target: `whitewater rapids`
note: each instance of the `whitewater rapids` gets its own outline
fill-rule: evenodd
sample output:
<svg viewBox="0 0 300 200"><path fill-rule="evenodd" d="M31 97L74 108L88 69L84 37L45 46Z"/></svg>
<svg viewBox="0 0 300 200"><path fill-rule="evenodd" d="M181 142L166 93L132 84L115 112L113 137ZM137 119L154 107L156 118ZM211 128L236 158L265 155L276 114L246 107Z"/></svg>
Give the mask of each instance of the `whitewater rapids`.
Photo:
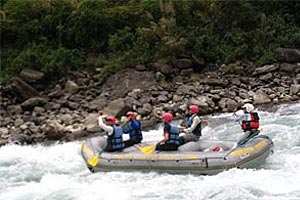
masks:
<svg viewBox="0 0 300 200"><path fill-rule="evenodd" d="M210 199L222 200L227 199L270 200L276 199L293 200L300 199L300 103L283 105L275 107L274 111L259 111L263 133L272 138L274 145L274 154L269 157L264 165L257 169L232 169L213 176L206 176L187 174L172 174L152 172L148 173L134 172L103 172L92 174L86 167L80 153L81 143L80 141L48 146L37 145L31 146L20 146L12 144L0 147L0 200L105 200L116 199L120 200L127 199L134 200L147 199L151 200L164 199L178 200L185 199L191 200ZM217 116L207 116L212 122L209 127L204 128L203 138L210 139L220 139L235 140L241 132L239 125L232 122L232 114L224 114ZM147 142L162 139L162 129L144 132L144 138Z"/></svg>

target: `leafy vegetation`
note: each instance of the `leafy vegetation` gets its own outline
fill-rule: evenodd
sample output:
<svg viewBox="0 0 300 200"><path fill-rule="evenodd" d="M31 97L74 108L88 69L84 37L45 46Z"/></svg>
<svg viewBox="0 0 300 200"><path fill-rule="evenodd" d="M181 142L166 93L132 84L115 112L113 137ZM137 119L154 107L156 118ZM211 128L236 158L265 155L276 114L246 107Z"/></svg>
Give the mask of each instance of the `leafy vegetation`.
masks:
<svg viewBox="0 0 300 200"><path fill-rule="evenodd" d="M43 1L29 0L1 0L0 18L1 22L1 82L6 80L15 75L24 67L36 69L45 73L49 77L58 77L69 70L76 70L84 67L85 55L92 53L100 56L94 67L103 67L101 78L105 78L119 69L160 60L167 63L182 56L189 56L193 55L203 62L222 63L231 63L237 60L248 60L254 62L259 66L268 63L276 61L273 52L276 47L300 48L300 3L296 1L290 1L286 2L273 0L265 1L205 1L201 0L189 1L180 1L164 0L158 1L146 0L136 1L128 0L122 1L96 0L47 0Z"/></svg>

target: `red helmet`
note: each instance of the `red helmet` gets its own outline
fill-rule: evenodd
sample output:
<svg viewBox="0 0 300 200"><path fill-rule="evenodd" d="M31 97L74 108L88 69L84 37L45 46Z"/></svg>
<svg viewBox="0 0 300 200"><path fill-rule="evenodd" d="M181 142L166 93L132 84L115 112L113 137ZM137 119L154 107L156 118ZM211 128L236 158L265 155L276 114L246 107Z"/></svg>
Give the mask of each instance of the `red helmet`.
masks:
<svg viewBox="0 0 300 200"><path fill-rule="evenodd" d="M199 112L199 107L195 105L190 105L189 108L192 114L195 114Z"/></svg>
<svg viewBox="0 0 300 200"><path fill-rule="evenodd" d="M126 116L135 116L135 113L131 111L128 111L126 114Z"/></svg>
<svg viewBox="0 0 300 200"><path fill-rule="evenodd" d="M162 117L165 123L166 122L171 122L173 119L173 115L170 113L167 112L163 114Z"/></svg>
<svg viewBox="0 0 300 200"><path fill-rule="evenodd" d="M115 117L110 115L111 116L107 116L106 119L107 121L111 121L113 125L116 123L116 118Z"/></svg>

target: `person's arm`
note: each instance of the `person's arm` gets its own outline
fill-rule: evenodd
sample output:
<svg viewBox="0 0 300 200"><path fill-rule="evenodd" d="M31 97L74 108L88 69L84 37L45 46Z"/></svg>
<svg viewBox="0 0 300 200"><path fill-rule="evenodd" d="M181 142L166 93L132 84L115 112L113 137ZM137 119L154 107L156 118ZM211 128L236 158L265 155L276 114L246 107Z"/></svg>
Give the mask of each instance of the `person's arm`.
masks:
<svg viewBox="0 0 300 200"><path fill-rule="evenodd" d="M164 133L164 138L157 143L158 144L165 143L169 138L169 133L167 132Z"/></svg>
<svg viewBox="0 0 300 200"><path fill-rule="evenodd" d="M241 126L242 122L243 121L247 121L251 120L251 117L249 113L238 114L234 113L233 116L234 121L239 123Z"/></svg>
<svg viewBox="0 0 300 200"><path fill-rule="evenodd" d="M166 142L169 138L169 136L170 128L171 128L169 124L165 124L164 128L163 132L164 130L164 134L162 135L165 137L156 144L159 144Z"/></svg>
<svg viewBox="0 0 300 200"><path fill-rule="evenodd" d="M109 136L113 134L113 128L110 126L106 126L108 125L104 124L103 120L104 116L99 116L98 119L98 123L101 128L106 131L107 131Z"/></svg>
<svg viewBox="0 0 300 200"><path fill-rule="evenodd" d="M182 130L186 133L191 133L198 125L201 121L201 120L199 116L195 116L197 117L194 117L193 121L190 127L184 129Z"/></svg>

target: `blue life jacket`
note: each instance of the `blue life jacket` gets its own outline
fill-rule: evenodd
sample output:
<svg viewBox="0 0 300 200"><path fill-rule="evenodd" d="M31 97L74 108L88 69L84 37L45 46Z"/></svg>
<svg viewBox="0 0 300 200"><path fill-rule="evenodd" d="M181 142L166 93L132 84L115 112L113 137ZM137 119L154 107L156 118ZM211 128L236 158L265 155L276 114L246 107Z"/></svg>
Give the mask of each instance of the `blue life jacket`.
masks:
<svg viewBox="0 0 300 200"><path fill-rule="evenodd" d="M142 140L143 138L141 130L141 123L137 120L133 120L135 121L129 121L125 130L124 129L124 133L129 133L130 140ZM138 127L136 127L136 123L138 123Z"/></svg>
<svg viewBox="0 0 300 200"><path fill-rule="evenodd" d="M124 148L125 145L124 145L122 136L123 132L122 128L118 126L114 125L112 126L113 128L113 134L110 136L108 136L108 145L111 145L111 148L114 150L116 150Z"/></svg>
<svg viewBox="0 0 300 200"><path fill-rule="evenodd" d="M201 136L202 135L201 130L201 120L200 122L192 132L193 134L197 136ZM187 118L187 126L190 127L192 125L194 118L198 115L193 115Z"/></svg>
<svg viewBox="0 0 300 200"><path fill-rule="evenodd" d="M181 144L179 142L179 129L177 125L171 122L167 124L171 125L170 126L169 134L169 138L166 142L166 144L172 144L177 145Z"/></svg>

